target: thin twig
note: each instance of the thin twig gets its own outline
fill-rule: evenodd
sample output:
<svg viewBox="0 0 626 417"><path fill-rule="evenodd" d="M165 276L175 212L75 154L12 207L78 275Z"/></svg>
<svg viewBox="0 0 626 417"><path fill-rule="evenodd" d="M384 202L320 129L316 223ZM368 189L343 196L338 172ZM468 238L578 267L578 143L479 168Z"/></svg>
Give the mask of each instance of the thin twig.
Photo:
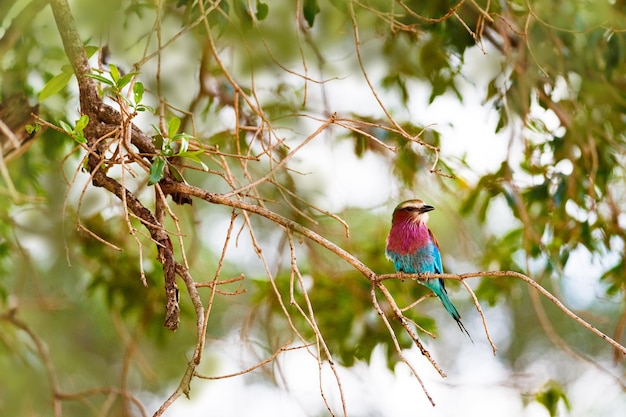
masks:
<svg viewBox="0 0 626 417"><path fill-rule="evenodd" d="M327 121L320 126L289 153L264 176L259 178L253 182L241 187L226 194L225 197L229 197L235 195L240 194L250 189L252 189L271 178L275 174L277 170L281 168L302 148L326 129L329 125L333 124L336 116L334 113Z"/></svg>
<svg viewBox="0 0 626 417"><path fill-rule="evenodd" d="M296 302L293 292L293 286L290 290L290 303L295 306L315 334L317 343L322 347L317 350L323 350L327 357L328 362L337 384L343 410L344 416L347 416L347 407L344 393L340 377L336 368L329 349L318 326L310 299L297 264L295 249L291 232L287 230L287 236L289 244L291 257L291 275L290 282L293 282L293 276L296 277L303 297L305 301L307 312ZM322 383L322 371L323 363L318 355L318 371L320 392L329 412L334 415L329 403L327 402Z"/></svg>
<svg viewBox="0 0 626 417"><path fill-rule="evenodd" d="M57 378L57 374L48 350L45 343L40 339L36 332L31 329L25 322L16 317L17 312L15 308L0 316L0 320L5 320L26 333L34 344L44 367L51 394L54 413L54 417L60 417L63 415L60 391L60 386Z"/></svg>
<svg viewBox="0 0 626 417"><path fill-rule="evenodd" d="M198 378L208 380L215 380L231 378L249 373L272 362L277 359L280 354L287 351L294 350L288 346L293 342L290 339L269 357L262 361L242 371L237 372L229 374L217 376L207 376L197 373L193 374ZM302 346L298 348L305 348Z"/></svg>
<svg viewBox="0 0 626 417"><path fill-rule="evenodd" d="M479 302L474 292L471 288L467 283L466 280L461 280L462 285L463 284L470 295L478 312L481 317L486 336L489 342L493 352L496 357L497 349L492 339L488 329L487 321L481 307Z"/></svg>
<svg viewBox="0 0 626 417"><path fill-rule="evenodd" d="M449 279L462 281L466 279L480 277L511 277L519 279L525 282L532 287L538 290L541 294L552 302L569 317L579 324L607 342L624 355L626 355L626 348L622 345L593 326L571 311L553 295L539 284L531 278L521 273L513 271L484 271L482 272L476 272L460 274L403 274L403 279L416 279L421 280L435 278ZM394 279L398 278L398 274L384 274L377 277L378 280Z"/></svg>
<svg viewBox="0 0 626 417"><path fill-rule="evenodd" d="M443 378L447 377L445 373L430 354L430 352L423 346L414 330L410 326L408 321L398 306L390 292L384 285L382 281L374 282L375 287L382 293L389 304L396 318L400 323L409 337L411 338L416 346L440 375Z"/></svg>
<svg viewBox="0 0 626 417"><path fill-rule="evenodd" d="M388 331L397 354L401 361L406 364L409 369L420 385L425 395L433 407L436 405L433 399L430 395L425 385L417 372L413 366L404 355L398 341L392 326L379 304L376 295L376 285L372 284L370 293L371 295L372 304L374 308L383 321Z"/></svg>

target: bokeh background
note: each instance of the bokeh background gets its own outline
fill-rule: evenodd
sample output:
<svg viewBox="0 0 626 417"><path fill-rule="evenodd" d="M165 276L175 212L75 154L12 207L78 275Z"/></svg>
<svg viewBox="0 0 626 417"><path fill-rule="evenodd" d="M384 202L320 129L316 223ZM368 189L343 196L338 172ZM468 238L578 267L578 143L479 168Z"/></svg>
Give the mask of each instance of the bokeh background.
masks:
<svg viewBox="0 0 626 417"><path fill-rule="evenodd" d="M622 1L353 1L349 0L253 1L69 1L92 66L107 78L112 64L123 74L133 72L146 88L142 103L150 108L132 119L149 136L174 117L203 153L197 157L207 168L190 159L181 170L187 182L211 192L226 193L272 174L249 192L232 197L264 206L312 230L348 251L378 274L394 272L383 253L393 207L406 198L421 198L436 207L429 224L439 238L447 273L513 269L534 279L583 319L624 345L626 202L624 172L626 86L624 5ZM494 357L469 294L457 282L449 281L449 292L473 338L470 343L434 298L428 298L404 314L438 337L417 334L448 376L443 380L397 327L398 340L436 404L434 408L394 349L388 332L371 304L369 281L338 256L296 234L292 240L303 285L295 288L295 302L305 306L306 295L338 373L333 375L311 326L290 302L292 264L286 231L267 219L238 213L231 228L232 208L195 200L193 206L170 205L184 237L175 244L179 260L184 252L195 282L238 278L212 297L209 287L198 290L206 306L210 302L204 354L197 373L211 377L227 376L256 366L284 346L291 347L264 365L236 377L192 380L190 398L180 398L164 412L169 416L319 416L348 414L354 416L502 416L623 416L626 411L624 356L517 279L489 277L468 279L479 300L498 351ZM125 219L123 206L115 196L92 186L83 162L86 151L69 136L42 123L39 131L24 136L28 149L17 149L2 130L0 242L0 415L152 415L178 386L196 342L194 310L181 284L182 325L175 333L164 329L163 273L154 246L138 221ZM45 122L75 126L79 115L78 88L47 1L4 0L0 7L0 120L12 120L10 98L23 96ZM132 166L123 175L119 165L110 171L152 208L155 196L146 171ZM428 292L418 283L389 281L387 286L402 308ZM335 113L336 122L289 155ZM170 216L166 225L175 237L176 225ZM115 105L109 91L100 85L108 103ZM31 119L18 133L38 125Z"/></svg>

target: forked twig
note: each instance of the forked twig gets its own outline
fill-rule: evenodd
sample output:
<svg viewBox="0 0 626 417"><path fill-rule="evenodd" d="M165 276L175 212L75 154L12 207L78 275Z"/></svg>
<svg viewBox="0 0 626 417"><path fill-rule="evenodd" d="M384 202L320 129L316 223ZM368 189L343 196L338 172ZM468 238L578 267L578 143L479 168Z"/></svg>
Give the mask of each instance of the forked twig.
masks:
<svg viewBox="0 0 626 417"><path fill-rule="evenodd" d="M270 356L264 360L244 370L237 372L229 374L216 376L208 376L197 373L193 374L198 378L208 380L217 380L230 378L243 375L251 372L259 368L269 364L276 360L281 353L295 349L288 346L292 343L291 339L284 344ZM300 346L302 347L297 348L304 348L304 346Z"/></svg>
<svg viewBox="0 0 626 417"><path fill-rule="evenodd" d="M445 371L443 371L432 357L427 349L423 345L418 338L416 333L411 327L408 320L404 315L398 306L395 300L382 281L377 281L373 283L377 289L384 295L392 310L396 319L400 322L405 331L413 341L416 346L432 365L442 378L446 377Z"/></svg>
<svg viewBox="0 0 626 417"><path fill-rule="evenodd" d="M290 284L293 283L293 277L296 277L302 294L306 303L307 313L296 301L294 295L293 285L290 288L290 304L294 305L313 331L316 337L316 341L318 345L318 351L323 351L327 357L329 365L335 377L341 401L344 416L347 416L347 408L345 396L340 378L329 349L318 326L310 299L297 264L295 249L291 232L287 229L287 236L290 248L291 262ZM329 412L334 415L331 407L326 398L323 387L322 375L323 365L322 358L318 355L318 375L321 395Z"/></svg>
<svg viewBox="0 0 626 417"><path fill-rule="evenodd" d="M481 317L486 336L489 342L493 352L496 357L497 349L493 341L489 332L487 322L479 302L474 292L471 288L467 283L466 280L461 280L461 282L464 286L470 295L478 312Z"/></svg>
<svg viewBox="0 0 626 417"><path fill-rule="evenodd" d="M395 349L401 361L406 364L409 369L420 385L422 390L433 407L435 403L428 391L424 383L413 366L404 355L401 347L398 341L392 326L384 312L380 306L376 297L376 291L377 285L372 283L371 290L371 296L372 304L388 330Z"/></svg>
<svg viewBox="0 0 626 417"><path fill-rule="evenodd" d="M402 278L409 279L416 279L421 280L433 278L451 279L461 281L471 278L482 277L511 277L519 279L536 289L545 297L553 303L569 317L601 338L611 345L618 351L626 356L626 347L625 347L584 320L570 310L553 295L539 284L531 278L521 273L513 271L485 271L481 272L476 272L460 274L403 274ZM398 279L398 274L382 274L376 278L380 280L394 279Z"/></svg>

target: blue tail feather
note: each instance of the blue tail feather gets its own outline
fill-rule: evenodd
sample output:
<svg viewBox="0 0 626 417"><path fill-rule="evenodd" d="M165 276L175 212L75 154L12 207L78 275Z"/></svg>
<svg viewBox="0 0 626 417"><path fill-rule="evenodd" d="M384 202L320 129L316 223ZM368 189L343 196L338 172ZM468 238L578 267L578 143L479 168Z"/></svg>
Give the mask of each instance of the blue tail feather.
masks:
<svg viewBox="0 0 626 417"><path fill-rule="evenodd" d="M440 300L446 310L452 317L456 322L459 327L470 339L473 343L471 336L467 330L464 326L461 321L461 317L454 305L452 303L447 294L443 280L444 279L431 279L423 283L423 284L434 292Z"/></svg>

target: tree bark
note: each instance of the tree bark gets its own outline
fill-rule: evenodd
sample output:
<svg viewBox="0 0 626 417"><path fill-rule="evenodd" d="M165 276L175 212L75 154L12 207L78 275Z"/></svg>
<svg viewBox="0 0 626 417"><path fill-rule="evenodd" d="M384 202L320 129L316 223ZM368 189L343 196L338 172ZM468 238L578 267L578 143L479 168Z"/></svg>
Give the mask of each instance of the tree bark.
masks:
<svg viewBox="0 0 626 417"><path fill-rule="evenodd" d="M124 122L119 112L104 103L98 93L94 79L87 76L92 71L68 4L67 0L50 0L52 11L66 52L78 81L80 100L80 112L89 116L89 123L84 131L89 149L88 163L92 176L92 181L95 186L104 188L115 195L125 204L127 209L139 219L148 230L157 247L159 262L163 265L166 299L166 310L164 326L171 330L177 330L180 319L178 299L178 288L176 284L176 264L173 245L163 226L149 209L132 193L116 180L107 176L103 165L106 146L100 139L112 130L118 127ZM142 152L155 153L156 151L150 140L131 124L133 143Z"/></svg>

